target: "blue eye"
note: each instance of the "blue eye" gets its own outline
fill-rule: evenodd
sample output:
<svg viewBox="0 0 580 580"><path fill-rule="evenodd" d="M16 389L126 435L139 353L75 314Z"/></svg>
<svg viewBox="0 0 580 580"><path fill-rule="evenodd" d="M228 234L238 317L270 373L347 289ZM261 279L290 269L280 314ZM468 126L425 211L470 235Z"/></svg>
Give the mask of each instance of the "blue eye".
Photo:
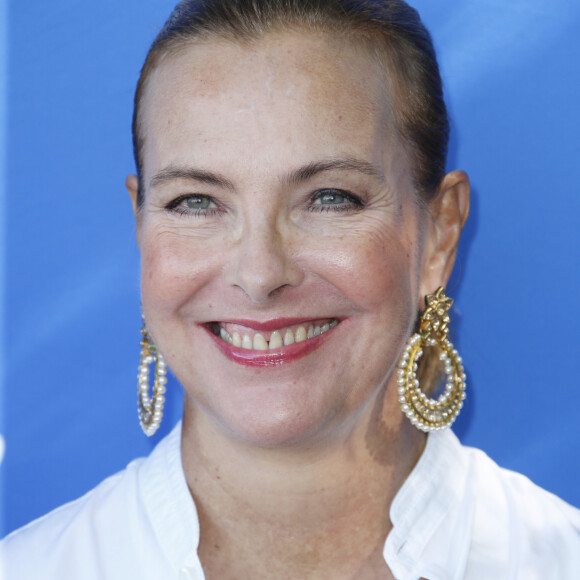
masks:
<svg viewBox="0 0 580 580"><path fill-rule="evenodd" d="M338 205L344 203L346 200L346 196L339 192L335 190L331 190L324 193L322 192L319 194L318 199L321 205Z"/></svg>
<svg viewBox="0 0 580 580"><path fill-rule="evenodd" d="M184 205L189 209L196 210L205 210L209 208L212 202L209 197L202 195L188 196L184 201Z"/></svg>
<svg viewBox="0 0 580 580"><path fill-rule="evenodd" d="M180 196L170 202L170 203L165 206L168 211L184 215L203 216L209 216L218 212L219 208L215 201L210 196L199 194L189 194Z"/></svg>
<svg viewBox="0 0 580 580"><path fill-rule="evenodd" d="M362 208L363 204L360 199L353 195L342 190L329 188L317 191L311 198L311 204L309 209L312 211L353 211Z"/></svg>

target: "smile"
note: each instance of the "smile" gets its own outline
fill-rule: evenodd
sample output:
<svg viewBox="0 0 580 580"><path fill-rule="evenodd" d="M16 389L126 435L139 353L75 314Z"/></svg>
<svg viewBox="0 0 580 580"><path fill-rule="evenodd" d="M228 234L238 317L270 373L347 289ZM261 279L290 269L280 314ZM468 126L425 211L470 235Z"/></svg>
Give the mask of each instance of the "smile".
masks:
<svg viewBox="0 0 580 580"><path fill-rule="evenodd" d="M249 350L259 351L278 350L283 347L307 341L327 332L338 324L338 319L322 319L283 327L272 330L256 330L236 323L222 322L211 323L210 330L224 342L234 347Z"/></svg>

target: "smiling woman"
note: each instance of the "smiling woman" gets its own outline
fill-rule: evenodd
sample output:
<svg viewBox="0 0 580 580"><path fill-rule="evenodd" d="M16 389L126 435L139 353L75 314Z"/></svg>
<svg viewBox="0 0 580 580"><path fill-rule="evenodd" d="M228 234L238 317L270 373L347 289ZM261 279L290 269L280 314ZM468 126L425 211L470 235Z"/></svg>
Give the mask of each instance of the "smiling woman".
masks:
<svg viewBox="0 0 580 580"><path fill-rule="evenodd" d="M555 577L572 580L580 567L580 512L516 474L500 468L481 452L462 446L449 429L463 405L466 378L461 359L448 338L450 300L445 293L470 205L468 175L458 170L445 174L448 125L438 68L429 35L415 11L400 0L349 2L338 0L185 0L177 6L149 52L137 87L133 127L137 173L126 180L135 215L142 273L142 354L139 374L140 420L146 434L153 434L162 420L168 366L185 389L183 419L147 458L135 462L85 496L6 538L2 548L8 578L201 578L466 579ZM155 364L153 395L149 390L149 365Z"/></svg>
<svg viewBox="0 0 580 580"><path fill-rule="evenodd" d="M427 215L417 202L405 149L385 126L393 126L383 94L385 82L380 67L361 50L350 50L324 33L277 32L243 47L233 41L216 39L182 49L153 72L146 85L140 112L148 129L142 148L142 184L142 204L138 207L139 187L134 177L128 183L136 208L138 239L142 255L143 307L150 334L192 399L186 398L186 414L206 411L190 423L198 428L206 418L258 444L311 443L311 435L326 439L336 429L343 430L345 421L355 409L360 412L385 382L413 326L422 296L444 283L446 255L453 252L458 237L427 241ZM281 349L275 354L249 349L260 329L294 336L292 326L307 328L325 320L338 322L331 331ZM223 353L231 360L253 364L294 362L258 376L223 360ZM239 348L206 331L213 325L227 329L234 323L243 344ZM461 199L461 209L449 202L447 213L466 211L468 201ZM328 191L337 191L341 203L328 203ZM367 365L369 358L383 364ZM208 209L198 208L203 199ZM324 75L328 82L315 82Z"/></svg>

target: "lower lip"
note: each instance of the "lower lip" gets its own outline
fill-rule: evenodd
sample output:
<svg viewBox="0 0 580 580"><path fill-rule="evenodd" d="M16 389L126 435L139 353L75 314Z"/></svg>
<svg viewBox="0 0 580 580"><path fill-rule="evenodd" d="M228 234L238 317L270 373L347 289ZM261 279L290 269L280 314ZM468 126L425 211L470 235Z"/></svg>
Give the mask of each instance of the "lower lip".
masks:
<svg viewBox="0 0 580 580"><path fill-rule="evenodd" d="M206 328L207 331L223 354L233 361L239 364L252 367L276 367L294 361L307 355L320 346L335 327L319 335L298 343L282 347L278 349L261 351L257 350L245 349L231 345Z"/></svg>

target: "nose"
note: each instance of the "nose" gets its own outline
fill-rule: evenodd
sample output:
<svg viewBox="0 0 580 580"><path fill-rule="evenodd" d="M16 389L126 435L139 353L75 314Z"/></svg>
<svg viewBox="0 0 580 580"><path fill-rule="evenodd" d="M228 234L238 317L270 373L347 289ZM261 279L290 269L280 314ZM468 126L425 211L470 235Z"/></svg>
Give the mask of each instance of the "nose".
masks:
<svg viewBox="0 0 580 580"><path fill-rule="evenodd" d="M246 223L237 239L236 248L231 258L229 281L232 285L239 287L253 303L265 303L279 291L284 288L296 287L302 282L303 274L295 259L295 250L296 245L291 243L289 233L283 234L282 230L286 229L277 224L275 219L263 215Z"/></svg>

